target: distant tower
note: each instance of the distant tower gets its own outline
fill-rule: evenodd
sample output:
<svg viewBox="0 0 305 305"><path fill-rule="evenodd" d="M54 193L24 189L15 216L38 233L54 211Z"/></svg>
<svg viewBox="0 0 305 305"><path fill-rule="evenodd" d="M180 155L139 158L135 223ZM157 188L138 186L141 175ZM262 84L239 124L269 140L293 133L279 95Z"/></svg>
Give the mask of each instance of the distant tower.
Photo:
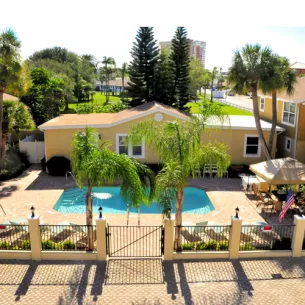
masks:
<svg viewBox="0 0 305 305"><path fill-rule="evenodd" d="M206 46L206 42L202 41L194 40L189 39L189 55L197 58L201 60L202 64L202 65L205 69L205 64ZM171 47L171 41L161 41L163 42L159 42L160 48L167 48Z"/></svg>

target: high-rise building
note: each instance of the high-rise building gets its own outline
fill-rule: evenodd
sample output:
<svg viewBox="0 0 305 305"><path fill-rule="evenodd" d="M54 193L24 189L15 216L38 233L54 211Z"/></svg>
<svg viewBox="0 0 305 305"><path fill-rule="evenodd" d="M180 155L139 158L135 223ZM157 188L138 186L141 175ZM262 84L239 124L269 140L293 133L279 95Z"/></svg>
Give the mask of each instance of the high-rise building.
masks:
<svg viewBox="0 0 305 305"><path fill-rule="evenodd" d="M202 41L195 40L189 39L189 55L192 56L193 56L201 60L203 67L205 67L205 62L206 46L206 42ZM162 41L164 42L159 42L161 49L171 47L171 41Z"/></svg>

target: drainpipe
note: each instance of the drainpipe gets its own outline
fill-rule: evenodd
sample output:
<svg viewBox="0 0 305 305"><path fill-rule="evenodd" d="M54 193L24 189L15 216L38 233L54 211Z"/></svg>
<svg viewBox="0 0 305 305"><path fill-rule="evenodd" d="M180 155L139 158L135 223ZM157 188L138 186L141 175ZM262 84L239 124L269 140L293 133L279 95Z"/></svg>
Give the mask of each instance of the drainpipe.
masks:
<svg viewBox="0 0 305 305"><path fill-rule="evenodd" d="M298 130L299 116L300 112L299 109L299 105L297 105L297 116L296 121L295 136L294 151L294 159L296 159L296 154L297 144Z"/></svg>

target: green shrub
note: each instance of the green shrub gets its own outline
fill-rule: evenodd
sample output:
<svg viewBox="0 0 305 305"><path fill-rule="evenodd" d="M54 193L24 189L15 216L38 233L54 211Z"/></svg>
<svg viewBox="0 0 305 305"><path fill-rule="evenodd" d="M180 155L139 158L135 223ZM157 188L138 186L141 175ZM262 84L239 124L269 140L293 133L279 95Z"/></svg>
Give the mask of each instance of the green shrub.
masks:
<svg viewBox="0 0 305 305"><path fill-rule="evenodd" d="M89 104L81 105L76 108L76 113L79 114L101 113L114 113L119 112L126 109L127 107L125 104L120 101L117 101L119 102L108 104L110 105L95 105Z"/></svg>
<svg viewBox="0 0 305 305"><path fill-rule="evenodd" d="M283 238L280 240L276 240L274 244L272 246L272 250L291 250L291 238Z"/></svg>
<svg viewBox="0 0 305 305"><path fill-rule="evenodd" d="M74 244L71 240L67 240L62 243L63 249L75 249L76 247L75 242Z"/></svg>
<svg viewBox="0 0 305 305"><path fill-rule="evenodd" d="M194 250L195 248L195 243L193 242L189 242L191 243L186 243L181 245L182 249L183 250L187 250L185 251L190 250Z"/></svg>
<svg viewBox="0 0 305 305"><path fill-rule="evenodd" d="M246 243L242 245L241 244L240 249L242 251L247 250L250 251L248 250L252 251L250 250L256 250L256 248L252 245L250 243Z"/></svg>
<svg viewBox="0 0 305 305"><path fill-rule="evenodd" d="M227 251L229 248L229 243L226 241L220 241L218 244L218 250Z"/></svg>
<svg viewBox="0 0 305 305"><path fill-rule="evenodd" d="M217 250L218 243L217 242L213 240L214 241L210 241L206 243L206 250Z"/></svg>
<svg viewBox="0 0 305 305"><path fill-rule="evenodd" d="M57 249L57 245L56 243L51 241L52 240L44 240L46 241L42 241L42 249L45 250L53 250Z"/></svg>
<svg viewBox="0 0 305 305"><path fill-rule="evenodd" d="M21 249L24 250L30 250L31 249L31 245L29 240L24 240L21 245Z"/></svg>
<svg viewBox="0 0 305 305"><path fill-rule="evenodd" d="M2 241L4 242L0 242L0 249L5 250L9 250L13 247L6 241Z"/></svg>

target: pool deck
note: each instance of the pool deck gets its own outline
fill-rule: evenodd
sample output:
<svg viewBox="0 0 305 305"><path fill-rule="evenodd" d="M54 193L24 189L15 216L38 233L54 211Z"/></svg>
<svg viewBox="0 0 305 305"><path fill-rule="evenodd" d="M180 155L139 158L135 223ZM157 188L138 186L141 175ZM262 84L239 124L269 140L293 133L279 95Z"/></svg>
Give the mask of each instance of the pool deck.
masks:
<svg viewBox="0 0 305 305"><path fill-rule="evenodd" d="M75 182L70 176L66 181L66 177L52 177L41 171L39 166L33 165L19 177L5 182L0 182L0 223L9 220L20 218L27 218L30 214L30 209L32 205L35 207L35 214L40 215L40 219L49 224L56 224L63 221L68 221L79 224L85 224L86 218L84 214L63 214L56 211L53 208L63 191L68 188L75 187ZM206 191L215 208L216 209L206 214L183 214L183 221L196 223L207 220L216 222L220 224L229 224L231 216L235 214L235 208L238 206L240 210L240 215L245 222L264 221L263 216L255 205L255 201L250 200L241 189L239 179L191 179L189 185L201 188ZM162 218L161 214L140 214L141 225L157 225L161 224ZM113 225L126 225L126 214L106 214L107 222ZM138 218L137 214L131 214L129 222L130 225L137 225ZM266 218L267 222L272 222L276 221L276 216ZM291 219L287 219L282 223L290 223Z"/></svg>

